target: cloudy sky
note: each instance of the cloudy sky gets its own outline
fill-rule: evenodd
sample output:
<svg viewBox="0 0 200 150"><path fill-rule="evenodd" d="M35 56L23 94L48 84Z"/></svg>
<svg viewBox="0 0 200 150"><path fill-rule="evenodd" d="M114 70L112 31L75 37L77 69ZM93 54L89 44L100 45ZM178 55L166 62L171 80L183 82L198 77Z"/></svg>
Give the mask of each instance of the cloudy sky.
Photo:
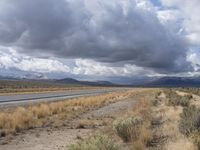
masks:
<svg viewBox="0 0 200 150"><path fill-rule="evenodd" d="M138 76L195 76L200 74L200 1L198 0L0 0L0 75L21 76L29 74L43 75L49 78L53 78L74 77L84 79L124 78L130 78Z"/></svg>

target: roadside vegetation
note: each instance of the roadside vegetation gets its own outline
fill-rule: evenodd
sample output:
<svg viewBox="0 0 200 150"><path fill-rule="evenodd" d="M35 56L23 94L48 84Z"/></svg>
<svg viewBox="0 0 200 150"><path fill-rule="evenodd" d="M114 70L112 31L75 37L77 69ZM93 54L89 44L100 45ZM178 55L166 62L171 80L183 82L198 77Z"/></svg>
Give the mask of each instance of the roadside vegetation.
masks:
<svg viewBox="0 0 200 150"><path fill-rule="evenodd" d="M139 99L131 110L127 110L127 112L121 116L117 117L113 122L106 127L107 129L100 130L97 134L95 132L94 135L87 139L81 141L76 144L72 144L69 148L69 150L113 150L122 149L145 150L145 149L150 147L151 139L152 141L151 122L151 108L152 104L150 99L144 98L143 97ZM104 136L99 137L99 132L101 132L100 134Z"/></svg>
<svg viewBox="0 0 200 150"><path fill-rule="evenodd" d="M79 118L70 124L73 126L73 130L83 130L88 129L92 132L86 136L82 135L75 137L76 141L67 144L66 149L73 150L148 150L196 150L200 149L200 105L193 105L199 103L200 103L200 97L194 97L190 91L184 93L179 92L179 89L135 89L124 92L116 92L108 94L104 94L99 96L90 96L66 101L42 104L18 108L12 111L0 112L0 126L1 136L4 136L32 128L38 127L55 126L59 127L67 124L65 121L70 119ZM99 107L104 110L105 106L113 105L115 103L123 102L125 99L129 102L126 107L131 104L131 107L126 110L119 110L119 112L111 116L103 114L98 117L97 111ZM87 116L83 117L85 112L90 112L91 116ZM133 101L135 103L129 103ZM82 114L82 117L78 117Z"/></svg>
<svg viewBox="0 0 200 150"><path fill-rule="evenodd" d="M82 97L64 101L48 103L39 104L31 106L21 107L15 108L17 109L7 111L5 110L1 112L0 113L0 134L1 136L5 136L12 133L20 132L20 131L29 129L37 127L54 126L61 126L66 123L63 121L67 121L66 120L77 116L83 113L96 108L102 107L111 103L121 100L134 94L138 93L138 92L135 88L135 90L116 92L94 96Z"/></svg>
<svg viewBox="0 0 200 150"><path fill-rule="evenodd" d="M190 100L192 99L192 95L191 94L189 95L182 96L178 95L175 91L170 90L170 91L165 93L167 93L167 98L169 99L168 102L169 105L176 106L188 107L190 104Z"/></svg>
<svg viewBox="0 0 200 150"><path fill-rule="evenodd" d="M189 94L194 94L200 96L200 88L196 87L187 87L183 88L178 88L177 90L184 92L191 93Z"/></svg>
<svg viewBox="0 0 200 150"><path fill-rule="evenodd" d="M200 108L196 108L195 106L189 106L191 107L184 108L182 113L181 116L180 124L179 125L180 131L186 135L189 135L195 132L199 132L200 130Z"/></svg>
<svg viewBox="0 0 200 150"><path fill-rule="evenodd" d="M151 128L151 103L148 99L144 99L139 102L138 103L133 109L132 111L126 112L128 113L124 116L115 120L113 124L113 128L115 132L123 141L129 145L129 148L138 150L142 150L147 148L151 142L152 135Z"/></svg>
<svg viewBox="0 0 200 150"><path fill-rule="evenodd" d="M190 105L189 106L184 108L183 111L180 116L181 118L179 124L179 128L182 133L193 140L194 143L197 147L197 149L200 149L200 108L198 102L199 104L200 99L194 99L195 102ZM185 88L180 90L183 91L187 93L192 93L193 94L200 95L200 90L197 88ZM189 97L191 97L190 94L189 95ZM195 104L197 105L194 105Z"/></svg>
<svg viewBox="0 0 200 150"><path fill-rule="evenodd" d="M131 111L127 111L124 115L117 117L113 122L111 128L108 124L107 130L100 130L100 132L108 138L106 141L114 140L116 145L120 147L120 149L135 150L144 150L148 149L153 150L163 150L161 149L170 150L195 150L200 149L200 109L192 105L193 98L191 94L183 95L179 95L175 90L167 89L162 89L164 90L154 92L154 97L147 96L142 99L138 100L134 107ZM96 146L96 142L87 139L81 141L76 144L73 144L70 150L84 150L84 145ZM104 147L103 150L111 150L108 148ZM113 141L110 144L111 148L113 145ZM105 145L109 145L109 143L105 143ZM101 150L101 148L97 148L97 150Z"/></svg>
<svg viewBox="0 0 200 150"><path fill-rule="evenodd" d="M98 134L96 135L95 135L87 139L86 140L76 144L72 144L69 148L69 150L121 150L122 147L119 146L116 141L112 140L111 138L104 134Z"/></svg>
<svg viewBox="0 0 200 150"><path fill-rule="evenodd" d="M198 104L198 102L193 102L198 100L195 99L194 101L192 93L193 94L199 94L199 89L195 88L180 88L175 90L185 92L184 95L180 95L176 93L178 92L173 92L169 90L168 89L169 104L171 104L174 106L182 106L183 108L182 112L180 114L180 120L178 125L179 129L180 132L187 137L187 138L192 140L196 147L197 148L190 148L193 149L200 149L200 110L199 105L195 105L193 104ZM199 100L200 102L200 99Z"/></svg>

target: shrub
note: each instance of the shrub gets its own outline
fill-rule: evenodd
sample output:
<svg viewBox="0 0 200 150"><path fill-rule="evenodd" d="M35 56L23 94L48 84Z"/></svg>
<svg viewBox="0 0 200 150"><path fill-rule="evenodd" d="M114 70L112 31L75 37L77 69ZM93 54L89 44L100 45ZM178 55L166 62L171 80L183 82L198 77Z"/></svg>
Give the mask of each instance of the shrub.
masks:
<svg viewBox="0 0 200 150"><path fill-rule="evenodd" d="M50 107L46 104L40 104L40 106L36 109L36 113L38 118L43 118L49 115L50 115L51 111L50 113Z"/></svg>
<svg viewBox="0 0 200 150"><path fill-rule="evenodd" d="M200 136L198 131L193 133L192 133L191 137L193 140L198 149L199 150L200 148Z"/></svg>
<svg viewBox="0 0 200 150"><path fill-rule="evenodd" d="M160 104L161 100L156 98L156 99L153 100L152 103L153 106L158 106Z"/></svg>
<svg viewBox="0 0 200 150"><path fill-rule="evenodd" d="M162 93L163 92L159 91L155 94L155 98L158 98Z"/></svg>
<svg viewBox="0 0 200 150"><path fill-rule="evenodd" d="M123 118L117 119L113 124L114 128L116 131L119 137L120 137L126 142L128 142L132 140L137 140L140 134L140 130L139 130L143 122L141 118L139 117L130 117L125 119Z"/></svg>
<svg viewBox="0 0 200 150"><path fill-rule="evenodd" d="M118 145L111 139L107 136L105 135L99 134L97 135L96 135L86 140L76 144L71 145L69 148L69 150L120 150L119 145Z"/></svg>
<svg viewBox="0 0 200 150"><path fill-rule="evenodd" d="M200 127L200 109L195 107L196 106L191 106L187 108L185 108L183 109L183 113L181 115L181 119L179 124L179 128L181 132L187 135L188 135L195 131L199 131Z"/></svg>
<svg viewBox="0 0 200 150"><path fill-rule="evenodd" d="M188 107L190 103L191 96L189 95L184 96L180 96L175 93L173 94L171 94L169 98L169 105L175 106L179 106Z"/></svg>

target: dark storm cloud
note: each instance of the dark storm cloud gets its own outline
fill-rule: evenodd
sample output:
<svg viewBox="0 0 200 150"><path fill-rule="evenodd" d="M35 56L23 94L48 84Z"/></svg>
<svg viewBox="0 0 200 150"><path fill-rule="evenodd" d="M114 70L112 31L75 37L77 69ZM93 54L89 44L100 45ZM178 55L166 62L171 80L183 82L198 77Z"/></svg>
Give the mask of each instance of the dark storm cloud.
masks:
<svg viewBox="0 0 200 150"><path fill-rule="evenodd" d="M186 61L187 44L176 35L170 32L161 24L152 10L148 10L144 8L139 7L134 0L127 0L128 7L122 7L124 6L121 0L114 0L109 2L100 0L91 1L75 0L15 0L1 0L0 5L0 43L3 45L8 45L14 47L26 53L41 56L45 56L54 55L58 57L71 58L90 58L98 61L119 64L123 64L127 63L134 64L138 66L147 67L151 68L159 72L176 72L187 71L190 69L190 65Z"/></svg>

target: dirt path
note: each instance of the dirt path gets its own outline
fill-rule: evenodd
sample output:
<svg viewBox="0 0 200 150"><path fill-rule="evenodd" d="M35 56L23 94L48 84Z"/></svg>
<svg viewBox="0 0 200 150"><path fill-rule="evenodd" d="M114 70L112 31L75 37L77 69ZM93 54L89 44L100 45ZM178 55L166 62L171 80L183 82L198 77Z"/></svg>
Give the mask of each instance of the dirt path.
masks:
<svg viewBox="0 0 200 150"><path fill-rule="evenodd" d="M104 126L114 118L128 109L132 108L134 104L135 100L136 100L143 95L142 94L134 96L134 98L122 100L115 103L113 103L101 108L84 114L73 120L65 127L59 127L58 129L54 128L43 128L38 129L30 130L25 133L21 134L17 136L12 140L9 141L9 137L7 137L9 142L8 143L4 143L4 145L0 145L0 150L66 150L66 147L73 143L74 143L89 136L93 133L93 131Z"/></svg>

